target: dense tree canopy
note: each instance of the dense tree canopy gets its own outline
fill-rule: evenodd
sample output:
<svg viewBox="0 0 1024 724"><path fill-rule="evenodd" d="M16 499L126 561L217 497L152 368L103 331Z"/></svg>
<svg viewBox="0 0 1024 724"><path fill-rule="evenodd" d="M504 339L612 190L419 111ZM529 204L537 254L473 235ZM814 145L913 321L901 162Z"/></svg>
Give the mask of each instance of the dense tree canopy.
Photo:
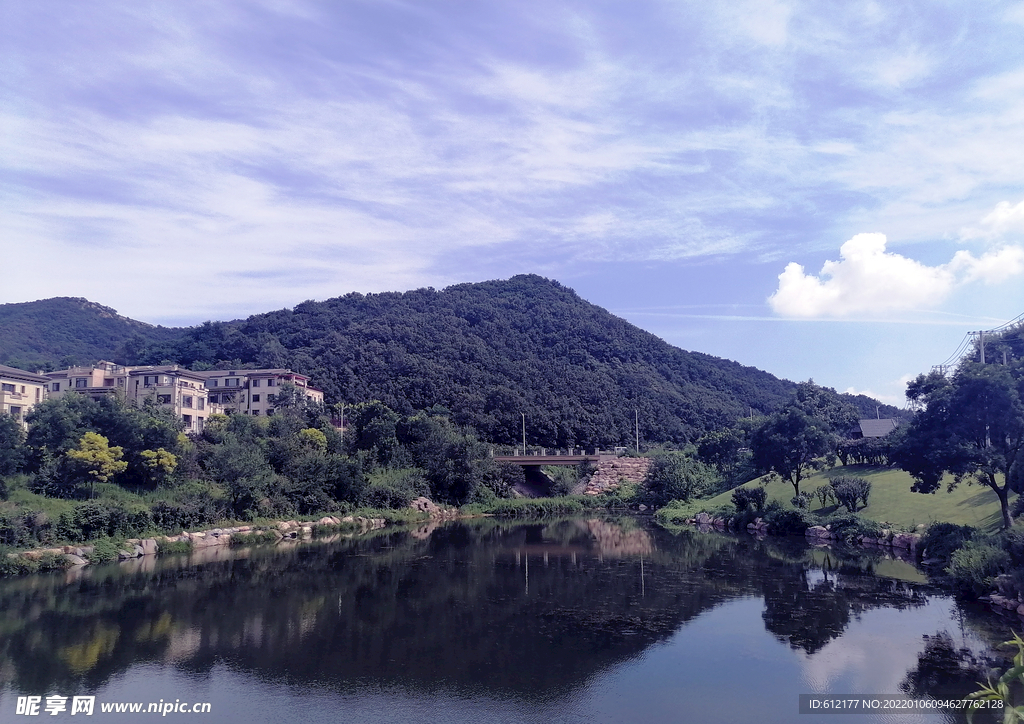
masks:
<svg viewBox="0 0 1024 724"><path fill-rule="evenodd" d="M920 376L908 386L908 399L924 407L903 432L893 453L893 460L915 478L914 491L925 493L936 491L944 474L953 474L952 488L966 479L989 487L999 499L1005 528L1013 525L1008 500L1009 493L1024 490L1024 478L1021 468L1024 463L1024 368L1020 361L1008 365L965 362L953 377L948 379L937 373Z"/></svg>

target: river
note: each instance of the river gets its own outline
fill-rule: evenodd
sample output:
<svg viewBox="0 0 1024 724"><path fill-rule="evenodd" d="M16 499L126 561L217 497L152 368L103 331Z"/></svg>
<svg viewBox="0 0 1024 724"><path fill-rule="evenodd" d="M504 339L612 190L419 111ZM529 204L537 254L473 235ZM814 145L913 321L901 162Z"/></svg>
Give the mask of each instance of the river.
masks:
<svg viewBox="0 0 1024 724"><path fill-rule="evenodd" d="M182 720L220 722L644 722L835 722L834 715L797 713L800 694L827 697L943 699L963 696L989 667L1003 664L991 647L1009 636L1010 625L979 606L959 605L910 564L869 553L811 549L798 539L770 539L686 530L673 534L637 518L593 518L523 524L484 520L380 531L369 537L239 549L218 549L0 581L0 722L33 720L16 712L35 696L45 721L71 720L74 697L94 697L90 721ZM877 711L851 719L856 722L963 722L963 716L934 711L903 716ZM156 704L170 713L131 714L101 711L118 703ZM208 703L209 713L181 713L180 708Z"/></svg>

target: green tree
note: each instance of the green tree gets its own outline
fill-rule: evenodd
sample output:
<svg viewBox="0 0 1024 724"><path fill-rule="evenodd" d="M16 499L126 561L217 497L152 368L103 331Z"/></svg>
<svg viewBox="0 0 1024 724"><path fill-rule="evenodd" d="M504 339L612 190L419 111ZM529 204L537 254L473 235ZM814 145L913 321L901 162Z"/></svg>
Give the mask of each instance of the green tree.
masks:
<svg viewBox="0 0 1024 724"><path fill-rule="evenodd" d="M24 434L20 423L12 416L5 414L0 414L0 476L12 474L19 471L24 463Z"/></svg>
<svg viewBox="0 0 1024 724"><path fill-rule="evenodd" d="M924 407L901 434L893 451L893 461L914 477L913 491L924 493L936 492L945 473L953 475L950 490L965 481L986 486L999 498L1004 528L1010 528L1014 524L1008 501L1009 493L1024 490L1024 477L1022 469L1024 442L1024 375L1019 361L1015 366L985 365L969 362L962 366L952 378L947 380L940 375L921 375L908 386L907 395L911 402Z"/></svg>
<svg viewBox="0 0 1024 724"><path fill-rule="evenodd" d="M78 447L67 451L66 455L83 467L90 480L90 497L93 497L95 482L106 483L114 476L122 472L129 466L122 460L123 452L122 448L116 446L110 447L108 439L94 432L86 432L80 440Z"/></svg>
<svg viewBox="0 0 1024 724"><path fill-rule="evenodd" d="M774 473L793 484L795 496L800 494L800 483L814 467L818 458L826 454L831 448L832 436L828 433L826 424L810 416L802 408L792 405L774 414L753 432L751 443L752 458L755 466L761 473Z"/></svg>
<svg viewBox="0 0 1024 724"><path fill-rule="evenodd" d="M706 465L680 452L668 452L654 456L645 480L648 501L655 506L661 506L672 500L688 501L699 496L711 486L712 474Z"/></svg>
<svg viewBox="0 0 1024 724"><path fill-rule="evenodd" d="M178 460L177 456L163 448L159 448L156 450L144 450L140 452L140 457L144 466L149 470L153 480L158 485L168 479L174 472L178 465Z"/></svg>

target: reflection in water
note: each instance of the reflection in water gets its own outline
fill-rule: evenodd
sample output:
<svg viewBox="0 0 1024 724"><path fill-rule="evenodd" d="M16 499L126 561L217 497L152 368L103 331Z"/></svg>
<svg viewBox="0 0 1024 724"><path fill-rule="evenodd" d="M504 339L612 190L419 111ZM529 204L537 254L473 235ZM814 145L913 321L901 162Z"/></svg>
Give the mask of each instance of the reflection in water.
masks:
<svg viewBox="0 0 1024 724"><path fill-rule="evenodd" d="M669 642L689 622L726 602L762 599L761 626L786 647L811 656L839 637L864 613L878 608L912 611L935 594L908 566L906 580L872 575L879 559L863 554L844 558L809 550L798 541L768 541L689 531L674 536L635 520L579 519L539 524L507 524L489 520L384 532L372 538L242 550L206 549L190 556L142 559L125 564L0 582L0 684L20 693L91 694L137 666L152 665L208 676L221 665L264 681L293 685L312 685L342 694L391 687L426 693L445 691L527 702L545 702L582 691L599 677L636 660L656 644ZM919 665L902 684L907 692L937 696L963 685L950 664L958 653L940 634L924 643Z"/></svg>

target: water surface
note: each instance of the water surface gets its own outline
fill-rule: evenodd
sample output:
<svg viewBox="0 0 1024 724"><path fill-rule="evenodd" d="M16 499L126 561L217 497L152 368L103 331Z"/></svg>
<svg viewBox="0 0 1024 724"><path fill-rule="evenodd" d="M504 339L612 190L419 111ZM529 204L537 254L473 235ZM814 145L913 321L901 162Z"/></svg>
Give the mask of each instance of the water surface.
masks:
<svg viewBox="0 0 1024 724"><path fill-rule="evenodd" d="M647 722L835 722L835 716L798 715L799 694L959 698L995 659L990 645L1009 636L1009 625L979 610L959 606L907 563L864 553L808 549L801 541L685 531L673 535L637 519L564 519L542 524L509 524L488 520L382 532L370 538L237 550L218 550L0 581L0 721L31 720L14 716L18 696L96 696L96 710L89 722L157 717L102 713L100 702L210 702L211 715L169 714L168 718L228 722ZM935 712L908 716L856 716L853 721L963 721Z"/></svg>

